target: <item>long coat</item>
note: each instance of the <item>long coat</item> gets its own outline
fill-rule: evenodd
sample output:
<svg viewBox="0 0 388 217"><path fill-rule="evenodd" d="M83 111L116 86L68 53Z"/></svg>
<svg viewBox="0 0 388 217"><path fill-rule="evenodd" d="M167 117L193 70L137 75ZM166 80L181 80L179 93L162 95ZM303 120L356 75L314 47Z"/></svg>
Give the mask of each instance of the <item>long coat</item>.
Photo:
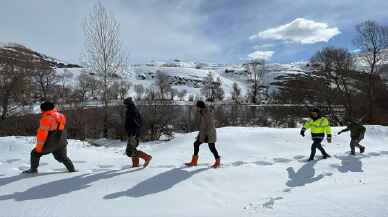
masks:
<svg viewBox="0 0 388 217"><path fill-rule="evenodd" d="M127 107L126 113L125 126L126 131L129 137L133 136L140 137L141 135L141 130L143 125L143 121L139 111L138 110L134 104L128 104Z"/></svg>
<svg viewBox="0 0 388 217"><path fill-rule="evenodd" d="M214 143L218 140L217 139L215 124L214 118L212 112L209 111L207 107L200 112L200 116L199 133L197 139L202 143Z"/></svg>

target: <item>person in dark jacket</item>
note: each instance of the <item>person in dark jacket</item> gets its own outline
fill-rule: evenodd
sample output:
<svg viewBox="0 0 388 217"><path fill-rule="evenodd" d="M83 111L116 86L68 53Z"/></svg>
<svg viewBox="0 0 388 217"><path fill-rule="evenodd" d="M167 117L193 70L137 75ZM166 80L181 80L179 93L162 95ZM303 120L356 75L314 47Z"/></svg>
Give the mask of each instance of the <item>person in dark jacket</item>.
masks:
<svg viewBox="0 0 388 217"><path fill-rule="evenodd" d="M128 140L126 150L126 155L132 159L132 167L139 167L139 157L145 161L143 167L147 167L151 161L152 157L144 152L136 149L139 145L139 141L141 134L141 130L143 125L143 121L141 116L132 99L133 98L126 98L123 103L126 107L126 111L125 128L128 136Z"/></svg>
<svg viewBox="0 0 388 217"><path fill-rule="evenodd" d="M217 150L215 146L215 143L217 139L215 124L214 118L211 112L207 107L203 101L199 101L196 103L196 107L198 108L200 116L199 132L195 142L194 143L194 154L193 154L191 162L185 163L186 166L197 166L198 158L199 148L202 143L208 143L209 148L210 150L213 154L215 159L215 163L212 166L212 168L216 168L220 167L220 157Z"/></svg>
<svg viewBox="0 0 388 217"><path fill-rule="evenodd" d="M355 155L355 147L358 147L360 151L360 153L364 153L365 151L365 146L363 146L359 144L360 142L364 137L366 130L366 128L362 125L346 117L344 121L347 126L348 127L338 132L338 136L339 135L344 132L350 131L350 138L351 136L350 147L351 151L350 153L351 155Z"/></svg>
<svg viewBox="0 0 388 217"><path fill-rule="evenodd" d="M327 142L330 143L332 142L332 131L330 126L329 121L326 117L323 117L319 109L317 108L313 108L315 109L312 109L310 114L310 118L304 125L300 133L304 138L305 134L305 130L310 129L313 142L312 146L311 147L311 153L309 158L308 161L313 161L316 153L316 149L320 150L322 154L324 159L329 158L330 156L325 150L322 146L321 144L326 134L327 138Z"/></svg>
<svg viewBox="0 0 388 217"><path fill-rule="evenodd" d="M57 161L63 163L69 172L75 172L74 166L72 162L67 155L67 144L65 127L66 123L66 119L64 115L60 113L55 109L55 105L51 102L43 102L40 107L42 112L40 121L40 125L37 134L37 143L34 149L32 150L30 163L31 165L30 169L22 172L25 173L37 173L40 160L42 156L52 153Z"/></svg>

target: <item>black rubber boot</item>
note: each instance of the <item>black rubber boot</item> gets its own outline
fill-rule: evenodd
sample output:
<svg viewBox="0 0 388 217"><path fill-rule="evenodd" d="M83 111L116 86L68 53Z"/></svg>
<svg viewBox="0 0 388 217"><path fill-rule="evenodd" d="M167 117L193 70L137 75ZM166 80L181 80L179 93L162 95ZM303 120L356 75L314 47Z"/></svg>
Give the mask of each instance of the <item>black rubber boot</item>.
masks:
<svg viewBox="0 0 388 217"><path fill-rule="evenodd" d="M37 169L39 165L41 155L34 150L31 152L30 165L30 169L25 171L27 173L37 173ZM28 171L30 172L27 172Z"/></svg>
<svg viewBox="0 0 388 217"><path fill-rule="evenodd" d="M63 160L63 163L69 172L76 172L75 168L72 162L68 157L64 162Z"/></svg>
<svg viewBox="0 0 388 217"><path fill-rule="evenodd" d="M364 153L365 151L365 147L364 146L360 146L360 153Z"/></svg>

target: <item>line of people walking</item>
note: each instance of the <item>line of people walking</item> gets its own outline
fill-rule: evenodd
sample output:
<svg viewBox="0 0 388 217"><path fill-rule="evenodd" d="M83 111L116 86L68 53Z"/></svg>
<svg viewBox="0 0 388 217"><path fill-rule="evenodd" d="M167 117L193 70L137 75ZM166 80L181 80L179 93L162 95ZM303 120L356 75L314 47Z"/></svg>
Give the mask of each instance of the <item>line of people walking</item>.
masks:
<svg viewBox="0 0 388 217"><path fill-rule="evenodd" d="M52 102L43 102L40 107L42 112L37 133L37 143L35 147L31 152L30 165L30 169L23 171L23 173L37 173L40 159L44 155L52 154L57 161L64 164L69 172L75 172L76 170L71 160L67 155L66 121L66 117L57 110ZM199 127L199 132L193 144L194 153L190 162L185 163L186 167L198 166L200 144L207 143L209 148L214 157L215 161L211 168L219 168L221 165L221 158L216 148L217 136L214 118L212 112L204 101L197 101L196 107L200 116ZM143 123L143 118L131 98L126 98L123 103L126 107L125 128L128 138L125 154L132 160L132 167L140 167L140 159L144 160L143 167L147 167L152 160L152 156L138 149ZM310 130L313 142L311 146L311 152L308 161L314 160L317 148L321 152L324 159L331 157L322 146L322 142L326 136L328 144L332 142L332 130L328 119L322 115L319 109L315 108L310 112L310 118L304 125L300 132L301 136L305 136L305 131ZM355 149L357 146L362 154L365 150L365 146L359 144L364 137L366 130L364 126L347 118L345 120L346 128L337 133L339 134L347 131L351 131L350 153L355 156Z"/></svg>

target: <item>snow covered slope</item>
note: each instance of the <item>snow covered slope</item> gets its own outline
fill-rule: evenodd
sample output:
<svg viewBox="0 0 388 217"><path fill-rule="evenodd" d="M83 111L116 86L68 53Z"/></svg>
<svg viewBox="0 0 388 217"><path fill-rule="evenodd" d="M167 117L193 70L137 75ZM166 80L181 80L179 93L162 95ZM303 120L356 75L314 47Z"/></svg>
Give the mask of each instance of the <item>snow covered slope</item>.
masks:
<svg viewBox="0 0 388 217"><path fill-rule="evenodd" d="M36 176L20 175L20 171L28 167L29 153L34 142L33 138L23 137L0 137L0 216L17 216L21 217L34 216L48 217L63 216L127 216L190 217L205 216L234 217L238 216L319 217L381 217L388 216L388 168L385 164L388 160L388 127L369 126L364 144L368 145L366 154L350 157L348 151L348 134L334 137L334 143L326 145L328 152L334 156L330 159L307 163L303 161L309 153L310 140L299 136L299 129L244 128L234 127L217 129L219 139L217 146L222 157L223 166L219 169L209 169L212 157L205 144L201 147L200 158L200 166L193 168L186 168L181 165L192 156L192 142L196 133L180 135L172 141L160 143L146 143L141 145L141 149L148 151L154 157L149 168L143 169L129 169L129 159L123 155L124 147L91 147L79 141L70 140L69 153L79 171L72 174L64 173L64 168L48 155L41 160L40 174ZM340 130L335 127L334 134Z"/></svg>

